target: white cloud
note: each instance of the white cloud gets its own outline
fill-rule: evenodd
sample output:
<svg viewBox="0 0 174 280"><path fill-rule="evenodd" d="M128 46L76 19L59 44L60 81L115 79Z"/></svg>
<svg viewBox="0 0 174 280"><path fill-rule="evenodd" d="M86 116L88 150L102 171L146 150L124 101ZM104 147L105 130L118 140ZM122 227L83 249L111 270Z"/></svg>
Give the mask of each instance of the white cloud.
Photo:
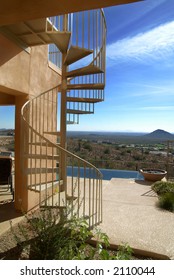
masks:
<svg viewBox="0 0 174 280"><path fill-rule="evenodd" d="M129 91L129 97L131 94L132 98L133 96L138 97L145 96L152 97L156 97L164 99L174 96L174 85L172 81L169 82L169 83L162 86L151 85L134 83L130 84L130 86L134 87L132 92Z"/></svg>
<svg viewBox="0 0 174 280"><path fill-rule="evenodd" d="M125 112L123 111L129 112L127 111L136 112L145 111L154 112L161 111L165 112L174 111L174 106L167 105L163 106L165 105L159 106L161 105L147 106L140 106L135 104L131 104L131 103L129 104L116 105L114 104L110 105L110 107L104 109L103 111L106 112L117 112L115 113L121 112Z"/></svg>
<svg viewBox="0 0 174 280"><path fill-rule="evenodd" d="M161 25L149 31L144 33L140 33L133 37L127 37L114 43L107 46L107 58L116 61L120 59L125 60L134 60L146 63L149 61L163 59L169 56L174 54L174 21Z"/></svg>
<svg viewBox="0 0 174 280"><path fill-rule="evenodd" d="M151 111L174 111L174 106L145 106L147 107L142 107L138 108L138 110Z"/></svg>

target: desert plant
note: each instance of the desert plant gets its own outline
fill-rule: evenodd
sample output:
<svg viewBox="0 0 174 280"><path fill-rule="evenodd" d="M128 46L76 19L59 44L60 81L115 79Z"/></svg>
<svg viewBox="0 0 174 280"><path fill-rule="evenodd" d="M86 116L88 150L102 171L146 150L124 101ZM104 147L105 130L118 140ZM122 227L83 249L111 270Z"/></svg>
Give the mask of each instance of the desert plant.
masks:
<svg viewBox="0 0 174 280"><path fill-rule="evenodd" d="M160 195L171 192L172 193L174 193L174 184L173 182L163 181L158 181L154 183L151 188L152 188L152 190L156 192L159 196Z"/></svg>
<svg viewBox="0 0 174 280"><path fill-rule="evenodd" d="M110 154L110 149L109 148L105 148L104 153L105 154Z"/></svg>
<svg viewBox="0 0 174 280"><path fill-rule="evenodd" d="M83 247L84 243L90 235L90 232L87 227L87 223L79 219L74 218L68 219L66 217L58 221L59 214L55 211L48 210L40 212L39 214L30 217L26 217L28 226L27 231L23 225L19 225L19 229L17 235L14 231L13 234L18 245L19 246L23 246L24 248L30 244L29 253L29 258L32 259L50 260L53 259L66 259L66 260L75 258L76 255L78 255L78 251L81 245Z"/></svg>
<svg viewBox="0 0 174 280"><path fill-rule="evenodd" d="M117 251L113 251L109 250L109 247L110 245L108 236L99 229L96 229L95 236L97 242L96 244L96 248L95 255L97 254L99 255L99 259L104 260L130 260L132 256L133 251L129 245L126 243L125 245L124 243L118 246L118 250Z"/></svg>
<svg viewBox="0 0 174 280"><path fill-rule="evenodd" d="M159 198L159 207L169 211L174 212L174 193L170 192L162 194Z"/></svg>
<svg viewBox="0 0 174 280"><path fill-rule="evenodd" d="M133 251L131 247L126 243L127 244L123 244L119 245L116 257L117 260L130 260L132 256Z"/></svg>
<svg viewBox="0 0 174 280"><path fill-rule="evenodd" d="M51 260L55 259L60 260L70 260L74 259L78 260L101 259L101 260L118 259L130 259L131 251L127 245L124 245L119 248L118 252L115 253L109 250L109 239L107 235L97 228L93 231L89 230L87 222L83 219L77 219L75 216L70 219L66 217L64 219L58 220L57 212L48 210L40 212L38 215L32 215L31 217L27 217L27 225L19 225L17 233L12 229L13 234L18 245L24 250L28 250L28 258L31 259ZM96 246L89 245L89 241L93 236L96 241Z"/></svg>
<svg viewBox="0 0 174 280"><path fill-rule="evenodd" d="M90 143L89 142L85 142L84 144L83 142L83 148L89 150L87 151L92 151L92 147Z"/></svg>

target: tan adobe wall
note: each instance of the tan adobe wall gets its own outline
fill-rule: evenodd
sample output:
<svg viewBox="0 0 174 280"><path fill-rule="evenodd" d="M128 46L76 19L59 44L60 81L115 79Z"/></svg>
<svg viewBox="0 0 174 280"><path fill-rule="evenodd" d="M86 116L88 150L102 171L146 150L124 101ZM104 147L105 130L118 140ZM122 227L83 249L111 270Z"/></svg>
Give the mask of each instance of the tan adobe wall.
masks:
<svg viewBox="0 0 174 280"><path fill-rule="evenodd" d="M22 136L21 131L21 108L28 98L31 98L59 84L61 77L55 70L49 66L48 59L48 46L39 46L31 48L30 53L23 51L18 54L5 63L0 67L0 105L9 105L7 104L15 105L15 183L15 208L18 210L27 211L38 205L38 194L27 190L25 183L21 175L21 146L20 137ZM56 127L56 119L54 125ZM47 107L44 108L47 110Z"/></svg>
<svg viewBox="0 0 174 280"><path fill-rule="evenodd" d="M32 95L36 95L57 85L60 83L60 75L48 66L48 46L39 46L37 47L32 47L30 53L24 51L20 53L11 59L0 67L0 92L4 92L8 94L16 95L27 94Z"/></svg>

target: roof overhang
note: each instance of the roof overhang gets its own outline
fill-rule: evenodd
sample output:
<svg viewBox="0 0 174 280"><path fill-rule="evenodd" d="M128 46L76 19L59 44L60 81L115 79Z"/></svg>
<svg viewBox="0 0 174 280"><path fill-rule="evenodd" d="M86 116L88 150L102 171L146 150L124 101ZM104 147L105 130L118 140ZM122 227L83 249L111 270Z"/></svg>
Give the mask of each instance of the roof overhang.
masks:
<svg viewBox="0 0 174 280"><path fill-rule="evenodd" d="M35 19L64 14L78 11L94 9L107 7L117 5L126 4L134 2L145 1L143 0L89 0L85 1L73 0L27 0L1 0L0 17L0 26L5 25L16 23L22 21Z"/></svg>

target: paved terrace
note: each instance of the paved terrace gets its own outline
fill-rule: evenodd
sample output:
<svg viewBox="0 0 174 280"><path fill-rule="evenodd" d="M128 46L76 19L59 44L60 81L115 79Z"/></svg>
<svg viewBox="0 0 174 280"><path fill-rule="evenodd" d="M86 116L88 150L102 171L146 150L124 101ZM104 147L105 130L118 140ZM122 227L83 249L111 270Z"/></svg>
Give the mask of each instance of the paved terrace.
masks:
<svg viewBox="0 0 174 280"><path fill-rule="evenodd" d="M168 256L169 258L174 259L174 214L170 212L157 208L156 205L158 198L155 193L151 189L151 183L143 181L136 181L133 179L117 179L115 178L110 181L103 181L103 222L99 227L109 236L111 244L119 244L126 241L132 248L136 248L140 250L148 251Z"/></svg>
<svg viewBox="0 0 174 280"><path fill-rule="evenodd" d="M116 245L123 243L128 243L131 247L136 249L155 253L157 257L161 254L169 258L174 259L174 214L167 211L160 210L155 206L158 199L155 193L151 191L150 183L147 183L143 181L136 181L133 179L115 179L115 178L108 181L103 181L103 223L99 226L103 232L104 232L109 236L111 244ZM0 198L0 235L6 232L10 227L9 221L11 220L13 224L20 222L23 217L14 211L14 206L12 202L10 202L10 195L3 196L1 193Z"/></svg>

